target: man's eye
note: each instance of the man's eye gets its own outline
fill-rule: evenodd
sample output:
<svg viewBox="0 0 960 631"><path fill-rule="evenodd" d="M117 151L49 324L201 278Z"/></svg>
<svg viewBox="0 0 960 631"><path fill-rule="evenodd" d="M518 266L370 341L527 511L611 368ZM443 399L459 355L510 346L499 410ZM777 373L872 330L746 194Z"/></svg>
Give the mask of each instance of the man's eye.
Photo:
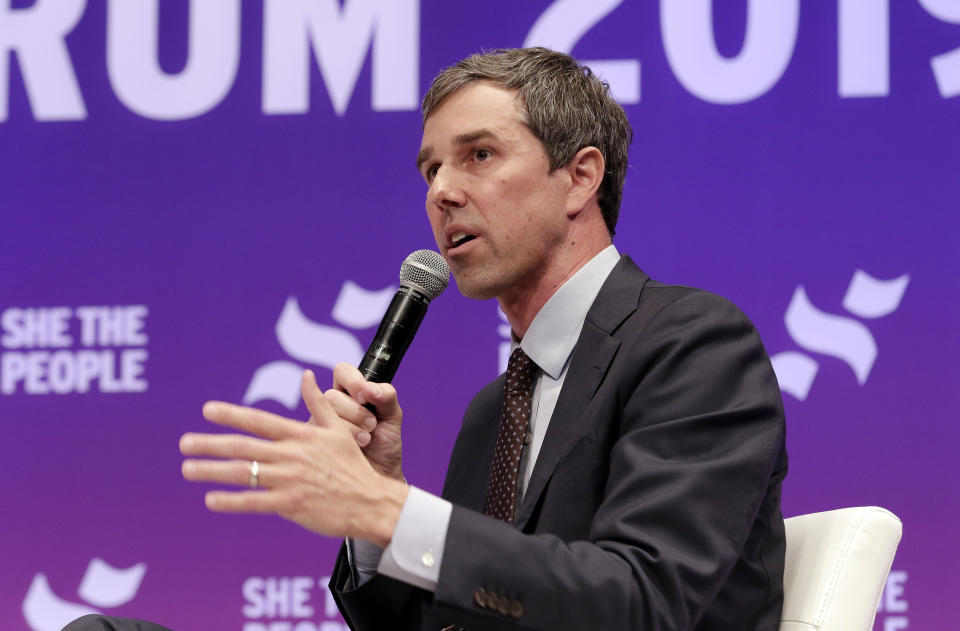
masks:
<svg viewBox="0 0 960 631"><path fill-rule="evenodd" d="M438 171L439 165L432 165L425 171L425 176L428 181L430 181L434 179Z"/></svg>
<svg viewBox="0 0 960 631"><path fill-rule="evenodd" d="M474 157L477 161L484 161L488 159L491 155L489 151L485 149L475 149L473 153Z"/></svg>

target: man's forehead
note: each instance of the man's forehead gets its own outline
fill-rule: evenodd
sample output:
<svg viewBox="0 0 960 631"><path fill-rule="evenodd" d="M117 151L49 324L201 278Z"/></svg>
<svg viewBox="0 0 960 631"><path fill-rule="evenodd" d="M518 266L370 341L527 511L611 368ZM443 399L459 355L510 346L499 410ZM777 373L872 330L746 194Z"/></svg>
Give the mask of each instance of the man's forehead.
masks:
<svg viewBox="0 0 960 631"><path fill-rule="evenodd" d="M497 103L512 110L523 109L524 105L524 99L521 92L518 88L504 86L490 80L477 80L461 85L443 96L440 100L434 103L430 112L424 122L428 121L437 112L444 109L451 103L457 103L461 105L473 105L478 107L487 108L492 103Z"/></svg>
<svg viewBox="0 0 960 631"><path fill-rule="evenodd" d="M418 167L435 152L434 144L445 144L449 142L454 146L464 145L483 138L497 139L507 137L514 125L526 126L525 112L517 89L503 87L487 81L478 81L459 88L438 103L424 122L421 146L417 159Z"/></svg>
<svg viewBox="0 0 960 631"><path fill-rule="evenodd" d="M447 129L452 125L457 133L466 133L469 129L485 127L490 128L514 122L525 122L526 114L523 101L518 90L497 85L487 81L480 81L463 86L449 94L433 107L423 124L424 137L430 128L436 128L438 119Z"/></svg>

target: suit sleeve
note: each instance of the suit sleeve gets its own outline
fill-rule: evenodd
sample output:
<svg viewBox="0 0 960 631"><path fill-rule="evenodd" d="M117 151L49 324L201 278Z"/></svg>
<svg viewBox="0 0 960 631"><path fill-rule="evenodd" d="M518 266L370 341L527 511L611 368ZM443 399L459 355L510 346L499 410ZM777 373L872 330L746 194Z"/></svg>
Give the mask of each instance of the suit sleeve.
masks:
<svg viewBox="0 0 960 631"><path fill-rule="evenodd" d="M613 333L622 343L584 417L588 439L604 447L598 454L606 468L597 505L583 508L591 512L585 537L569 541L556 534L527 534L473 511L454 506L433 608L470 629L635 629L649 631L693 628L713 603L764 522L779 519L780 480L785 472L784 423L779 391L770 364L752 324L729 302L711 294L686 290L668 302L643 326L632 326L629 318ZM762 601L772 595L748 594L745 602ZM541 501L563 502L558 493ZM577 511L576 505L554 510Z"/></svg>
<svg viewBox="0 0 960 631"><path fill-rule="evenodd" d="M421 604L430 600L430 594L420 589L380 574L375 575L357 588L348 560L345 545L342 545L330 581L330 589L341 613L350 628L355 631L370 631L382 629L390 629L415 631L420 628Z"/></svg>

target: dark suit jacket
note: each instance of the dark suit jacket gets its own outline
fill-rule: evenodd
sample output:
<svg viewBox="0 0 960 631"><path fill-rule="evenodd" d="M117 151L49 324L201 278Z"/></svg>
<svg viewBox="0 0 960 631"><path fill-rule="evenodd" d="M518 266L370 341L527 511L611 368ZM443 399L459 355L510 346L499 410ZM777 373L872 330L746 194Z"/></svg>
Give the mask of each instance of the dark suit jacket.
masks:
<svg viewBox="0 0 960 631"><path fill-rule="evenodd" d="M458 624L470 631L490 629L538 629L775 631L779 624L785 542L779 503L786 462L783 413L777 382L755 329L736 307L718 296L688 288L662 285L650 279L625 256L610 275L589 311L514 528L481 514L496 437L504 377L486 386L469 405L451 459L442 495L454 504L435 595L380 575L355 590L342 552L331 583L345 619L356 629L435 629Z"/></svg>

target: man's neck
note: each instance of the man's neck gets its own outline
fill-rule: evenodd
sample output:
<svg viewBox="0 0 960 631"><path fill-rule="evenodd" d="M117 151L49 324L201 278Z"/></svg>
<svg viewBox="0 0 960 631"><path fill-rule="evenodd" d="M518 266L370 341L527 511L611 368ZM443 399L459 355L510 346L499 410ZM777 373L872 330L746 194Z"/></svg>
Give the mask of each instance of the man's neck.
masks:
<svg viewBox="0 0 960 631"><path fill-rule="evenodd" d="M521 340L535 317L546 303L564 283L605 248L611 244L610 239L598 242L590 248L581 247L576 254L557 261L551 272L532 280L533 286L516 287L497 298L500 306L511 326L514 335Z"/></svg>

